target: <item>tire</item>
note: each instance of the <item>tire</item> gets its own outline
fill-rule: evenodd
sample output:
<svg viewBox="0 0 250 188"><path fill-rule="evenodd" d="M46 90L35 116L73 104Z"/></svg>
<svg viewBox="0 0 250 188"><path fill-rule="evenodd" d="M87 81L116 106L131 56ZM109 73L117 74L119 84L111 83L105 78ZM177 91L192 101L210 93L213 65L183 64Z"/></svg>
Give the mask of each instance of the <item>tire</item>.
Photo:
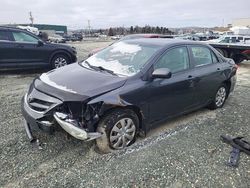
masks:
<svg viewBox="0 0 250 188"><path fill-rule="evenodd" d="M123 149L128 146L132 144L135 141L139 125L139 120L135 112L129 109L118 109L113 111L104 117L99 123L97 128L97 132L99 132L103 134L104 135L96 140L96 144L98 149L101 153L108 153L112 151L113 150L118 150Z"/></svg>
<svg viewBox="0 0 250 188"><path fill-rule="evenodd" d="M239 56L235 58L234 57L235 64L240 64L243 60L244 62L244 58L240 56Z"/></svg>
<svg viewBox="0 0 250 188"><path fill-rule="evenodd" d="M217 90L212 102L208 107L208 108L213 110L219 108L223 107L224 104L227 98L229 90L228 92L228 88L226 84L222 84Z"/></svg>
<svg viewBox="0 0 250 188"><path fill-rule="evenodd" d="M69 64L70 62L70 61L67 55L61 53L59 54L54 55L51 61L51 65L53 69L56 69Z"/></svg>

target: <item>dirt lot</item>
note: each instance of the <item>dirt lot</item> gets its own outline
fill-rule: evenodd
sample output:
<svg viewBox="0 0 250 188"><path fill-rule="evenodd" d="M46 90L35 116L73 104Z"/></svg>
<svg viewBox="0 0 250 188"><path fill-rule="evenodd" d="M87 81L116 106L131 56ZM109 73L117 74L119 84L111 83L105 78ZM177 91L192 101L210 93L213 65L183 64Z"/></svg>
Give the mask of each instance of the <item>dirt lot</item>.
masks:
<svg viewBox="0 0 250 188"><path fill-rule="evenodd" d="M109 40L105 41L95 42L90 41L78 42L69 43L67 44L74 46L77 50L77 54L79 62L80 61L86 58L87 58L87 57L89 53L90 52L94 49L96 49L100 48L105 47L114 42L113 40Z"/></svg>
<svg viewBox="0 0 250 188"><path fill-rule="evenodd" d="M250 187L250 157L242 153L239 168L230 168L225 165L232 147L222 143L219 139L220 134L227 134L235 136L245 136L250 141L250 61L240 66L238 73L238 80L235 92L231 95L223 108L213 111L203 109L188 115L169 121L153 130L144 138L139 138L135 144L125 150L105 155L100 155L94 151L94 142L84 142L73 139L67 140L62 132L54 135L47 135L41 132L36 133L44 144L41 149L34 144L29 144L23 125L23 121L20 111L20 101L34 77L41 73L26 74L26 73L0 75L0 187L125 187ZM89 43L74 43L78 50L80 58L84 58L90 49L107 45L111 42L101 43Z"/></svg>

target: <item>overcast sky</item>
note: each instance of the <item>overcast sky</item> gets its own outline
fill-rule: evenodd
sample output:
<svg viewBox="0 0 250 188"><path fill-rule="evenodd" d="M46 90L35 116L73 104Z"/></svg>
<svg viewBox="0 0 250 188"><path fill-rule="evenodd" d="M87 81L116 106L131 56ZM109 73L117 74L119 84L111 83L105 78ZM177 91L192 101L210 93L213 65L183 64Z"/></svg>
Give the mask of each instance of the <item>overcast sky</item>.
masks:
<svg viewBox="0 0 250 188"><path fill-rule="evenodd" d="M0 24L17 23L29 23L29 17L28 12L32 11L34 18L34 23L59 24L67 25L70 28L87 28L87 20L90 20L91 28L107 28L113 26L123 26L127 27L136 25L143 26L146 24L153 26L180 27L189 26L202 26L200 27L222 26L224 19L224 25L231 23L232 19L250 17L250 0L38 0L0 0Z"/></svg>

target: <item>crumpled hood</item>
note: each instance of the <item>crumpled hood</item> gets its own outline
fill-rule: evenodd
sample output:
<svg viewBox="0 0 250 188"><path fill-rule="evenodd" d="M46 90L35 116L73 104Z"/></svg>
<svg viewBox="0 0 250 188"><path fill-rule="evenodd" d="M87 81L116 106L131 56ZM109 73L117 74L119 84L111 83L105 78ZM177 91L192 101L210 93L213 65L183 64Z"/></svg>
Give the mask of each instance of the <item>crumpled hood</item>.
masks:
<svg viewBox="0 0 250 188"><path fill-rule="evenodd" d="M35 87L39 90L43 92L54 96L63 100L70 100L71 97L76 99L77 98L87 98L96 96L118 88L124 85L126 81L126 77L120 77L104 72L100 72L88 69L81 66L77 63L72 64L58 69L55 69L47 73L42 74L39 79L35 81Z"/></svg>

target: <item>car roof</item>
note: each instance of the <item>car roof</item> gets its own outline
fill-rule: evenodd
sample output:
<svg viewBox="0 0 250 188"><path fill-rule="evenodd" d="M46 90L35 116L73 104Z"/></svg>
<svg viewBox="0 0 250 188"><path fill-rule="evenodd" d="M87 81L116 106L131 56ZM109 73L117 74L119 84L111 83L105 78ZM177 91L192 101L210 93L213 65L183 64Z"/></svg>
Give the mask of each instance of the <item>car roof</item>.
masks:
<svg viewBox="0 0 250 188"><path fill-rule="evenodd" d="M8 31L8 30L20 32L21 30L21 32L25 32L29 34L35 36L33 37L37 37L35 34L25 29L18 28L15 26L0 26L0 30L4 30Z"/></svg>
<svg viewBox="0 0 250 188"><path fill-rule="evenodd" d="M130 37L134 37L133 36L137 37L137 36L139 37L152 38L150 37L155 38L160 38L165 36L169 36L171 35L166 35L155 33L141 33L137 34L131 34L126 36Z"/></svg>
<svg viewBox="0 0 250 188"><path fill-rule="evenodd" d="M0 26L0 29L3 30L7 30L20 31L28 31L23 29L18 28L15 26Z"/></svg>
<svg viewBox="0 0 250 188"><path fill-rule="evenodd" d="M149 45L163 47L171 46L176 45L189 45L187 44L196 45L201 45L206 46L208 45L201 42L193 41L178 39L160 38L140 38L138 39L130 39L122 41L120 42L124 42L134 44Z"/></svg>

